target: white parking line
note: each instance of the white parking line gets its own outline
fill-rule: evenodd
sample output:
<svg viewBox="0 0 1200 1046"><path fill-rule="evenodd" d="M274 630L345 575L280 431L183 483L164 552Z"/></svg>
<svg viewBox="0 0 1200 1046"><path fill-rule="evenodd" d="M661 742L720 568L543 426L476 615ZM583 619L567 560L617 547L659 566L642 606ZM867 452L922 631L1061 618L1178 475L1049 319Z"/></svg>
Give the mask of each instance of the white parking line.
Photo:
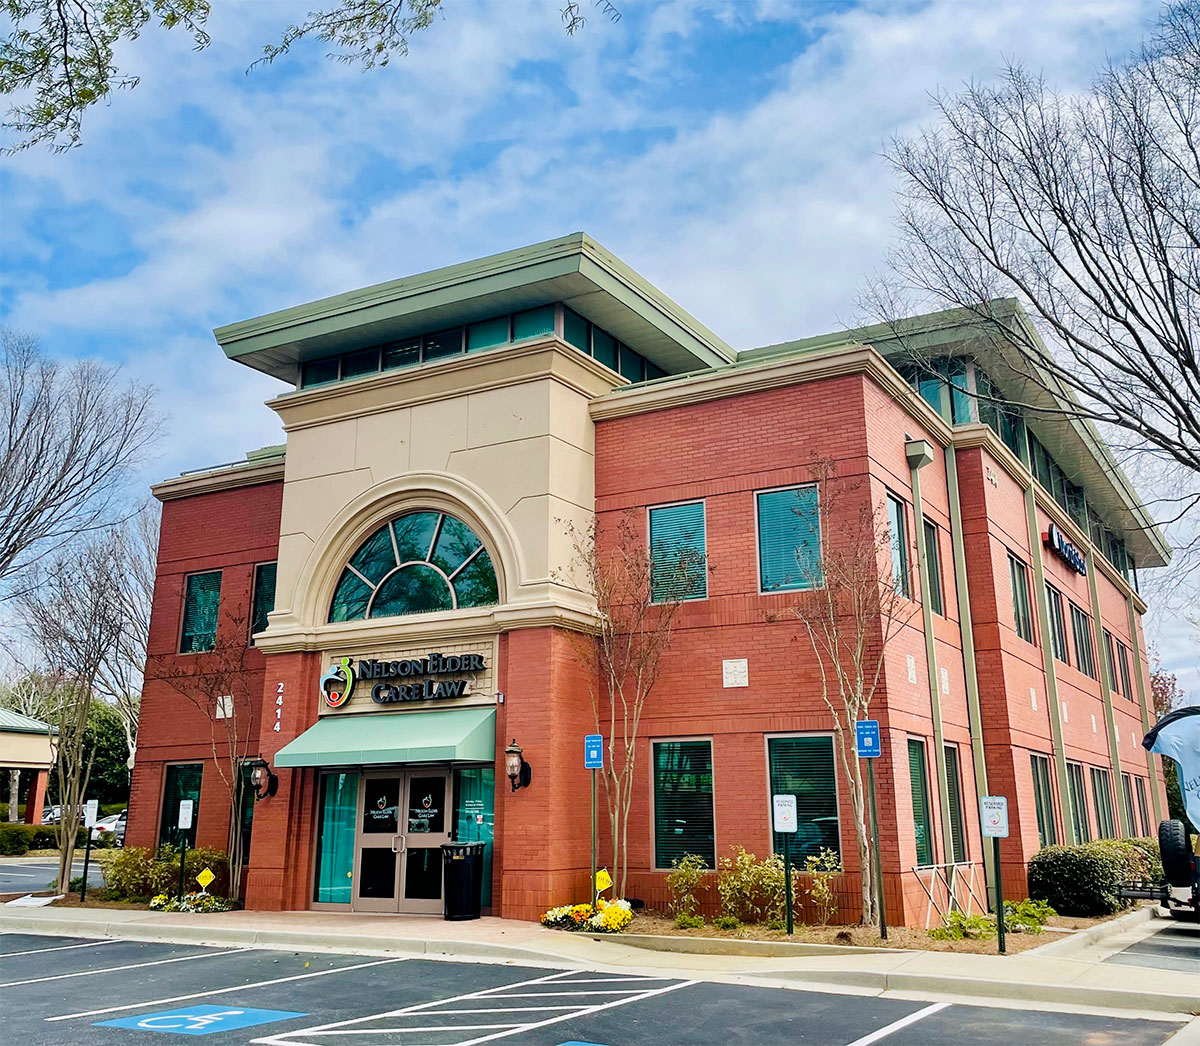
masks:
<svg viewBox="0 0 1200 1046"><path fill-rule="evenodd" d="M100 946L120 943L114 939L88 942L87 943L44 948L12 953L0 954L0 960L13 957L26 955L39 954L56 951Z"/></svg>
<svg viewBox="0 0 1200 1046"><path fill-rule="evenodd" d="M324 976L371 967L408 961L409 957L405 956L319 971L264 981L232 985L227 987L166 998L144 1001L44 1018L48 1022L54 1022L93 1016L150 1006L183 1001L237 991L250 990L273 985Z"/></svg>
<svg viewBox="0 0 1200 1046"><path fill-rule="evenodd" d="M8 871L0 872L0 878L10 878L15 877L32 878L39 877L39 874L33 873L19 873Z"/></svg>
<svg viewBox="0 0 1200 1046"><path fill-rule="evenodd" d="M470 1046L549 1026L652 997L699 983L694 981L683 981L645 990L593 991L530 993L512 990L549 983L551 987L566 986L573 982L564 979L578 971L564 971L528 981L498 986L459 996L415 1005L401 1009L296 1030L253 1040L257 1046L326 1046L320 1041L340 1035L404 1035L433 1032L448 1035L454 1032L498 1029L489 1034L458 1040L445 1046ZM456 1025L452 1023L405 1026L401 1018L419 1019L444 1015L533 1012L554 1011L553 1015L540 1020L490 1025ZM444 1009L449 1004L474 1000L503 1002L510 999L552 996L597 996L624 996L592 1004L554 1004L543 1007L525 1007L485 1009ZM367 1022L390 1020L388 1027L361 1027ZM652 983L666 978L651 977L643 979Z"/></svg>
<svg viewBox="0 0 1200 1046"><path fill-rule="evenodd" d="M224 951L199 953L185 956L154 960L114 967L108 967L29 979L0 984L0 989L84 976L125 971L133 969L191 960L229 955L249 951L250 949L241 948Z"/></svg>
<svg viewBox="0 0 1200 1046"><path fill-rule="evenodd" d="M949 1003L938 1003L928 1006L847 1044L847 1046L869 1046L900 1030L948 1007Z"/></svg>

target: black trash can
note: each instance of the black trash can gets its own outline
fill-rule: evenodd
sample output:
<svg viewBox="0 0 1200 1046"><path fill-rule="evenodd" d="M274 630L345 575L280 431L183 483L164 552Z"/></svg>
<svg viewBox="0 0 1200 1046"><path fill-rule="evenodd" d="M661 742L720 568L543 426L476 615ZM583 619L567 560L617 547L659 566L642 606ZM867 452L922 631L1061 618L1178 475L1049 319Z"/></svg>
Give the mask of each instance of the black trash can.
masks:
<svg viewBox="0 0 1200 1046"><path fill-rule="evenodd" d="M444 918L447 922L480 919L481 907L483 854L485 846L484 842L456 842L442 845L444 877L443 889L444 907Z"/></svg>

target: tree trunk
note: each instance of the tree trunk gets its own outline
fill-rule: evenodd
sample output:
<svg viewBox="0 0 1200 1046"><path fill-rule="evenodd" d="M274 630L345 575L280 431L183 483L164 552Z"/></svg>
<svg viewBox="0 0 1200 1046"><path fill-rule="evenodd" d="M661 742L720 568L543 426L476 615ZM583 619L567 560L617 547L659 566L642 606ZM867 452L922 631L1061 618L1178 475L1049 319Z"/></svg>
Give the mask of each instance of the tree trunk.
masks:
<svg viewBox="0 0 1200 1046"><path fill-rule="evenodd" d="M19 783L20 771L17 769L10 769L9 775L8 821L15 823L18 819L19 791Z"/></svg>

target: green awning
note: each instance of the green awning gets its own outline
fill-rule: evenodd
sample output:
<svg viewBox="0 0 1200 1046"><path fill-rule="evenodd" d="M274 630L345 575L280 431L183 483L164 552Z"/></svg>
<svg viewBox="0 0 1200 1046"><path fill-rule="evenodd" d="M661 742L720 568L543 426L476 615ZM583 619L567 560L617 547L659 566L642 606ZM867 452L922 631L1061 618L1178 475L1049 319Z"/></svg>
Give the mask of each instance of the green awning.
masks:
<svg viewBox="0 0 1200 1046"><path fill-rule="evenodd" d="M495 708L462 708L402 713L327 716L278 751L274 760L276 767L367 765L415 762L435 762L458 761L493 762L495 758Z"/></svg>

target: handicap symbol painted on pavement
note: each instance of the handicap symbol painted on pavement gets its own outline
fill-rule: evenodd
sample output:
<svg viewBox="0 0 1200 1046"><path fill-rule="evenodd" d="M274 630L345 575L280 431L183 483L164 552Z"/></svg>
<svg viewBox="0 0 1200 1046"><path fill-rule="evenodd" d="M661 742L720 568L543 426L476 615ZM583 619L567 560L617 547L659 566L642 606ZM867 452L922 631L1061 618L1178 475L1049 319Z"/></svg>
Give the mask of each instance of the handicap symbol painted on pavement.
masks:
<svg viewBox="0 0 1200 1046"><path fill-rule="evenodd" d="M175 1010L165 1011L94 1023L98 1026L109 1026L148 1031L195 1036L250 1027L262 1024L309 1016L299 1012L258 1009L246 1009L215 1005L198 1005Z"/></svg>

